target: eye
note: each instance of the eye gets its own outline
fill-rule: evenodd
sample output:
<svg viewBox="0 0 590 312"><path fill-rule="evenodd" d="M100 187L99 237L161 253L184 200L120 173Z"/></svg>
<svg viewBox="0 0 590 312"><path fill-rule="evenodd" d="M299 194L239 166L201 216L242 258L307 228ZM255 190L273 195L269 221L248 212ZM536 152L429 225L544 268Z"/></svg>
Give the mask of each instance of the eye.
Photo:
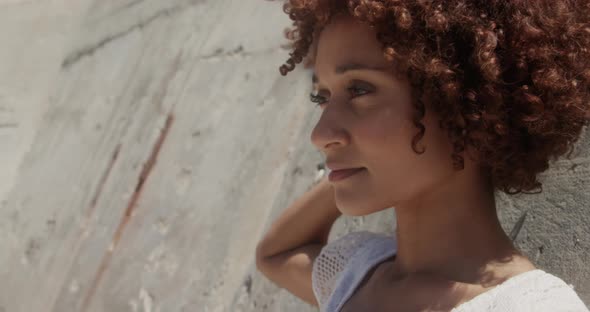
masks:
<svg viewBox="0 0 590 312"><path fill-rule="evenodd" d="M371 92L371 91L357 85L350 85L352 86L348 87L348 90L351 94L353 98L359 96L365 95Z"/></svg>
<svg viewBox="0 0 590 312"><path fill-rule="evenodd" d="M371 85L360 82L353 80L346 89L348 90L351 98L356 98L356 97L372 93L375 89ZM315 91L315 92L310 93L310 101L317 104L318 107L326 103L329 100Z"/></svg>

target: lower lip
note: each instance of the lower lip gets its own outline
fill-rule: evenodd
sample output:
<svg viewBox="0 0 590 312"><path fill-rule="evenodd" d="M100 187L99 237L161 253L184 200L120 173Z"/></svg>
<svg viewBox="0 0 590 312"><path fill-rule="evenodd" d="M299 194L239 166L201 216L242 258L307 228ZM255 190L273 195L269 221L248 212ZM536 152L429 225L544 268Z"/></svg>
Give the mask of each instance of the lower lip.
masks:
<svg viewBox="0 0 590 312"><path fill-rule="evenodd" d="M348 169L331 171L328 177L330 182L332 182L342 180L347 178L365 169L366 168L358 168L354 169Z"/></svg>

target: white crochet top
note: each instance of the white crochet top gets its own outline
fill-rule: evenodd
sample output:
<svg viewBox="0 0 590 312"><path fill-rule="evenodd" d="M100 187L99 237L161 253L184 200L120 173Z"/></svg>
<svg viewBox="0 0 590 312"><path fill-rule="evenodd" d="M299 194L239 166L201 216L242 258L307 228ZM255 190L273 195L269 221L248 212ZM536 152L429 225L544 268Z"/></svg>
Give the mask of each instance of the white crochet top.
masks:
<svg viewBox="0 0 590 312"><path fill-rule="evenodd" d="M322 312L339 312L344 304L352 295L367 273L379 263L395 255L397 247L395 237L366 231L360 231L347 234L327 244L322 250L313 263L312 276L312 282L313 290ZM454 308L451 312L472 312L476 311L497 312L527 311L542 312L588 312L588 309L575 292L572 286L555 276L538 269L516 275L491 289Z"/></svg>

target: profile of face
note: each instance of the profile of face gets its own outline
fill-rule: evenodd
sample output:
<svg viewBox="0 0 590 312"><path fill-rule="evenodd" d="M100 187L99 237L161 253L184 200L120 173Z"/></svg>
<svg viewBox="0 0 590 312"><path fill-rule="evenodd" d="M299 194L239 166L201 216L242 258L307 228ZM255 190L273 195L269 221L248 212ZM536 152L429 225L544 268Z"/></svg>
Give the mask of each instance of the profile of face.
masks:
<svg viewBox="0 0 590 312"><path fill-rule="evenodd" d="M331 182L334 188L336 204L343 214L355 216L365 215L412 201L438 190L458 172L453 171L451 157L452 147L446 133L439 128L437 116L427 108L422 122L427 130L415 148L419 151L425 149L424 153L418 155L412 148L412 139L419 131L412 122L414 108L411 102L411 91L409 83L397 77L389 70L385 69L389 64L383 54L382 44L377 40L375 31L368 25L362 23L347 15L341 14L333 17L319 35L316 50L314 71L315 75L314 92L320 105L321 115L311 134L311 141L324 155L328 164L333 163L346 168L364 167L365 169L345 179Z"/></svg>

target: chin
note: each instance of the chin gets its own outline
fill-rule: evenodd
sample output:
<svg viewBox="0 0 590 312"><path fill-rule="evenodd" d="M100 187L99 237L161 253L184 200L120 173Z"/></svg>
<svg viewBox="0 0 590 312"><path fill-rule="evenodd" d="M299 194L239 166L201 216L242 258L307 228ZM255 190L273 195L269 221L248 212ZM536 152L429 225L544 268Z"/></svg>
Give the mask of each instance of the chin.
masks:
<svg viewBox="0 0 590 312"><path fill-rule="evenodd" d="M367 205L366 201L364 204L359 203L355 204L351 202L342 202L336 201L337 206L339 211L344 215L349 216L364 216L369 215L392 207L377 207L373 205Z"/></svg>
<svg viewBox="0 0 590 312"><path fill-rule="evenodd" d="M358 208L360 208L360 206L349 200L345 200L339 199L337 195L336 198L336 205L338 209L343 215L350 216L361 216L365 214L361 211L363 210Z"/></svg>
<svg viewBox="0 0 590 312"><path fill-rule="evenodd" d="M348 216L352 216L356 217L363 216L367 215L367 213L362 211L359 211L359 209L355 209L345 210L339 208L340 212L344 215Z"/></svg>

